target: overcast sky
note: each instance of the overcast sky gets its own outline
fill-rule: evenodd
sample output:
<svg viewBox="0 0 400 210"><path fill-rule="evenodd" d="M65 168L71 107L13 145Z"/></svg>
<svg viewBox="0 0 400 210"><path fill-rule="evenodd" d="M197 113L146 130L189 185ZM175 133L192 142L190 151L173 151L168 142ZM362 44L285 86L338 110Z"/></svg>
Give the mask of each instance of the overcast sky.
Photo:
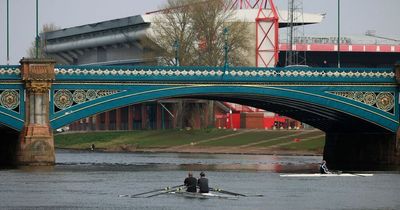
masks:
<svg viewBox="0 0 400 210"><path fill-rule="evenodd" d="M63 28L76 26L108 20L141 14L161 8L168 0L39 0L39 25L48 23L52 23ZM400 6L400 0L341 0L341 35L362 35L368 30L376 30L377 34L394 38L400 39L400 14L399 10ZM10 0L10 64L17 64L21 58L27 55L27 50L34 39L35 35L35 0ZM304 13L327 13L326 18L321 24L305 27L305 34L326 35L336 36L337 32L337 4L338 0L302 0ZM6 64L6 4L7 0L0 0L0 64ZM274 0L274 1L279 10L287 10L287 0Z"/></svg>

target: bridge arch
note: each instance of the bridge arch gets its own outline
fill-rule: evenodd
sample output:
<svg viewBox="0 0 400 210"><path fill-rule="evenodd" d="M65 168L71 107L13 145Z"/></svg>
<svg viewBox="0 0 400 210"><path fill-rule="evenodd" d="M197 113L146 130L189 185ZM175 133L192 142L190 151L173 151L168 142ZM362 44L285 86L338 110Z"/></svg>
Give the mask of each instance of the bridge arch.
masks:
<svg viewBox="0 0 400 210"><path fill-rule="evenodd" d="M24 121L20 119L15 117L11 114L10 114L5 111L4 112L0 111L0 124L7 127L12 129L16 131L21 131L24 124Z"/></svg>
<svg viewBox="0 0 400 210"><path fill-rule="evenodd" d="M397 110L392 109L392 114L366 104L358 103L337 95L334 89L327 87L322 87L326 90L321 92L321 87L311 86L302 87L280 86L256 85L234 84L192 84L188 85L180 84L151 84L139 85L135 84L115 87L106 86L105 88L110 88L114 93L98 99L74 105L62 110L56 111L56 106L51 110L50 121L53 128L57 128L68 124L80 119L99 113L116 108L148 101L170 98L197 98L228 101L260 108L278 113L304 122L324 131L344 130L359 130L372 129L390 132L396 131L398 123L393 116L398 115ZM55 85L55 89L53 92L53 97L60 91L77 91L73 86L65 85L59 86ZM388 92L394 91L389 89L384 90ZM363 90L368 91L364 86Z"/></svg>

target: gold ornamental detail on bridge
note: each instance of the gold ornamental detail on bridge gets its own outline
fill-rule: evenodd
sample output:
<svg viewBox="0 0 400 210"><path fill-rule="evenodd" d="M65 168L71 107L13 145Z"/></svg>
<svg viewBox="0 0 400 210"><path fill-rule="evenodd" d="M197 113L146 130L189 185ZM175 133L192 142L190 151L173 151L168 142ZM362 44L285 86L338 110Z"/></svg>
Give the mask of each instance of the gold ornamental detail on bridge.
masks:
<svg viewBox="0 0 400 210"><path fill-rule="evenodd" d="M55 108L55 112L56 112L67 109L75 105L91 101L100 98L116 94L122 92L121 90L93 90L95 89L83 90L80 89L76 90L60 89L55 91L53 98Z"/></svg>
<svg viewBox="0 0 400 210"><path fill-rule="evenodd" d="M394 106L395 102L394 93L388 92L376 92L354 91L335 91L333 92L327 92L329 93L342 97L355 101L371 106L373 106L385 112L387 112L391 114L394 114Z"/></svg>
<svg viewBox="0 0 400 210"><path fill-rule="evenodd" d="M20 99L20 94L19 90L9 89L5 90L0 90L0 106L6 109L19 113Z"/></svg>
<svg viewBox="0 0 400 210"><path fill-rule="evenodd" d="M49 82L31 81L27 81L25 84L26 89L30 92L35 93L45 93L49 91L51 87L51 83Z"/></svg>

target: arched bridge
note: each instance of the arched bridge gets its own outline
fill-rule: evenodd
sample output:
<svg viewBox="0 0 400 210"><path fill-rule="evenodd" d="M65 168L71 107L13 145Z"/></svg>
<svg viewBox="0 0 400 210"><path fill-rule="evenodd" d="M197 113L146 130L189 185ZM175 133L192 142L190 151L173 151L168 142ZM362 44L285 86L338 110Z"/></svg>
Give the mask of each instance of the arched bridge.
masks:
<svg viewBox="0 0 400 210"><path fill-rule="evenodd" d="M146 66L114 66L110 67L90 66L53 66L54 63L34 60L22 60L19 66L0 66L0 101L0 123L19 131L28 136L30 127L39 125L54 129L95 114L126 105L167 98L199 98L234 102L275 112L302 121L326 132L325 158L338 165L350 162L365 161L373 163L384 162L391 162L396 152L397 132L399 125L399 95L395 68L370 69L366 68L304 68L299 67L283 68L225 67L206 67Z"/></svg>

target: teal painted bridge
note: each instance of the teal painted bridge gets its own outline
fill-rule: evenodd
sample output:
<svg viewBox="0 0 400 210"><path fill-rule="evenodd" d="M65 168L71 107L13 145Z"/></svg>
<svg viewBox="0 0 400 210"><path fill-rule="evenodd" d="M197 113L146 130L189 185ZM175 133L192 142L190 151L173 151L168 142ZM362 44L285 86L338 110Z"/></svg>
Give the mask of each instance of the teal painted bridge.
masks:
<svg viewBox="0 0 400 210"><path fill-rule="evenodd" d="M377 129L395 133L399 125L398 90L394 69L308 68L248 68L244 67L236 68L232 67L227 69L216 67L181 67L159 66L155 67L141 66L130 67L124 66L103 67L95 66L56 66L55 70L56 76L51 89L50 98L50 120L52 128L57 128L86 117L115 108L147 101L169 98L195 98L214 99L239 103L276 112L304 122L324 131L339 129ZM25 115L24 108L24 84L21 79L19 66L0 66L0 96L0 123L20 131L24 124Z"/></svg>
<svg viewBox="0 0 400 210"><path fill-rule="evenodd" d="M399 125L399 88L396 78L396 68L303 68L298 67L286 68L220 67L209 67L141 66L57 66L54 69L55 75L49 94L49 121L51 128L55 129L86 117L112 109L153 100L172 98L198 98L233 102L263 109L284 115L311 125L326 132L327 136L324 156L334 162L341 163L350 159L340 157L361 155L364 159L370 152L376 145L380 151L384 141L390 142L384 149L390 150L390 154L383 156L392 156L397 150L397 132ZM19 131L23 129L26 117L26 89L21 77L21 70L19 65L13 66L0 66L0 123ZM356 150L355 155L333 153L355 153L345 148L353 144L359 148L350 148ZM377 155L373 155L371 162L380 162L382 151ZM366 144L364 148L359 145Z"/></svg>

